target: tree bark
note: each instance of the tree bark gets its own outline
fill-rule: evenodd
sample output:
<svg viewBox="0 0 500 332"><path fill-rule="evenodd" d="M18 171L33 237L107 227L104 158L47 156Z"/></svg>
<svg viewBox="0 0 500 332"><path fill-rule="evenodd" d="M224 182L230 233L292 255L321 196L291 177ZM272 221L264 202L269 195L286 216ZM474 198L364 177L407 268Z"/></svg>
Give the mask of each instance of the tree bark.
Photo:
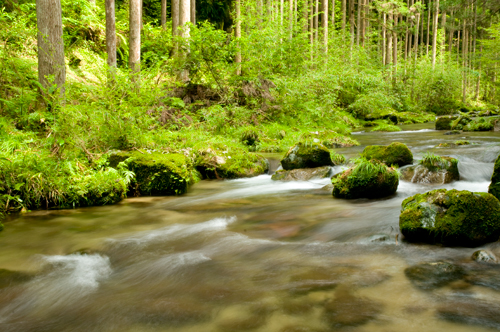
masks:
<svg viewBox="0 0 500 332"><path fill-rule="evenodd" d="M64 48L62 22L62 12L60 0L36 0L37 31L38 53L38 78L39 82L43 88L41 92L42 97L49 97L47 90L55 84L59 90L60 98L64 95L65 89L64 85L66 72L64 53Z"/></svg>
<svg viewBox="0 0 500 332"><path fill-rule="evenodd" d="M236 10L236 19L235 36L237 40L242 37L241 36L241 0L236 0L235 4ZM241 75L241 63L242 59L241 55L241 51L239 48L239 42L238 44L238 48L235 59L235 63L237 64L236 73L236 75Z"/></svg>
<svg viewBox="0 0 500 332"><path fill-rule="evenodd" d="M323 3L322 10L322 18L323 38L323 45L325 54L329 53L328 52L328 21L329 23L328 14L328 1L330 0L323 0L322 5Z"/></svg>
<svg viewBox="0 0 500 332"><path fill-rule="evenodd" d="M175 40L179 33L178 33L180 13L180 0L171 0L171 8L172 30L172 37L174 41L173 44L173 51L174 55L178 53L178 44Z"/></svg>
<svg viewBox="0 0 500 332"><path fill-rule="evenodd" d="M196 0L191 0L190 7L190 20L193 25L196 25Z"/></svg>
<svg viewBox="0 0 500 332"><path fill-rule="evenodd" d="M105 0L106 24L106 41L107 59L107 63L110 68L111 76L114 80L114 71L117 65L116 41L115 6L115 0Z"/></svg>
<svg viewBox="0 0 500 332"><path fill-rule="evenodd" d="M393 40L393 54L392 58L393 60L393 64L395 68L394 70L395 72L397 71L398 57L398 37L397 32L398 18L399 14L394 13L393 16L393 28L392 32Z"/></svg>
<svg viewBox="0 0 500 332"><path fill-rule="evenodd" d="M420 17L420 13L416 13L417 22L416 24L417 30L416 28L416 33L414 43L414 57L415 65L416 67L418 53L419 37L419 33Z"/></svg>
<svg viewBox="0 0 500 332"><path fill-rule="evenodd" d="M309 24L309 5L308 0L305 0L305 1L303 9L303 33L307 33L308 32Z"/></svg>
<svg viewBox="0 0 500 332"><path fill-rule="evenodd" d="M443 11L442 13L441 20L441 24L443 31L443 43L441 46L441 51L442 55L441 56L443 60L445 56L446 30L446 19L447 21L446 11Z"/></svg>
<svg viewBox="0 0 500 332"><path fill-rule="evenodd" d="M346 31L346 0L342 0L341 5L342 18L341 19L341 27L343 38L344 38Z"/></svg>
<svg viewBox="0 0 500 332"><path fill-rule="evenodd" d="M167 0L161 0L161 25L164 30L166 29L166 24L167 6Z"/></svg>
<svg viewBox="0 0 500 332"><path fill-rule="evenodd" d="M463 74L463 87L462 102L465 103L466 99L467 78L467 62L468 46L468 42L467 38L468 38L467 32L466 25L467 20L465 18L463 21L463 44L462 48L463 54L462 64Z"/></svg>
<svg viewBox="0 0 500 332"><path fill-rule="evenodd" d="M349 0L349 22L350 26L351 44L351 50L352 50L354 43L355 36L355 32L354 27L355 29L354 14L354 0Z"/></svg>
<svg viewBox="0 0 500 332"><path fill-rule="evenodd" d="M432 50L432 69L436 68L435 67L436 60L437 40L437 31L439 8L439 0L434 1L436 5L434 16L433 27L433 31Z"/></svg>
<svg viewBox="0 0 500 332"><path fill-rule="evenodd" d="M141 52L140 54L141 36L141 0L130 0L129 5L129 67L132 73L132 81L138 89L139 83L140 61Z"/></svg>
<svg viewBox="0 0 500 332"><path fill-rule="evenodd" d="M387 19L387 15L384 11L383 15L382 34L382 61L383 65L386 65L387 64L386 47L387 42L386 41L386 29Z"/></svg>
<svg viewBox="0 0 500 332"><path fill-rule="evenodd" d="M391 61L392 55L392 29L390 29L387 33L387 44L386 57L386 61L388 65L391 64L392 60ZM393 19L392 8L388 15L388 24L390 27L390 23L394 22L393 21Z"/></svg>
<svg viewBox="0 0 500 332"><path fill-rule="evenodd" d="M293 36L293 32L294 14L294 0L289 0L289 39L291 40Z"/></svg>
<svg viewBox="0 0 500 332"><path fill-rule="evenodd" d="M331 23L332 35L336 34L335 33L335 6L336 0L332 0L331 19Z"/></svg>
<svg viewBox="0 0 500 332"><path fill-rule="evenodd" d="M362 0L357 0L358 5L357 8L357 15L356 34L356 44L359 48L360 42L361 22L361 14L362 4L361 6Z"/></svg>
<svg viewBox="0 0 500 332"><path fill-rule="evenodd" d="M316 43L318 42L319 32L319 0L317 0L315 1L314 20L314 39Z"/></svg>

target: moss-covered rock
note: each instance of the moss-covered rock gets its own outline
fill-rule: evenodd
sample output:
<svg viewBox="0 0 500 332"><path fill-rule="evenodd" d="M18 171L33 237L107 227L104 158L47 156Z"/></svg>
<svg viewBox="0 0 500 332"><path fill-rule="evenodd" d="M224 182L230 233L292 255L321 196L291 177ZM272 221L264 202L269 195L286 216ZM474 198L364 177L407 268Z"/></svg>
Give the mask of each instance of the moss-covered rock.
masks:
<svg viewBox="0 0 500 332"><path fill-rule="evenodd" d="M405 165L412 164L413 160L413 156L409 148L405 144L397 142L394 142L387 146L378 145L366 146L361 155L361 156L369 160L377 160L386 164L387 165L396 165L400 167Z"/></svg>
<svg viewBox="0 0 500 332"><path fill-rule="evenodd" d="M400 230L408 241L439 243L446 245L475 246L498 240L500 233L500 203L493 195L486 193L453 190L439 189L409 197L402 202L402 210L399 220Z"/></svg>
<svg viewBox="0 0 500 332"><path fill-rule="evenodd" d="M326 166L334 166L333 162L332 162L329 150L323 145L319 143L299 142L288 150L281 162L283 169L290 170L304 168L312 168Z"/></svg>
<svg viewBox="0 0 500 332"><path fill-rule="evenodd" d="M252 177L266 173L269 169L269 163L263 156L246 151L242 149L233 149L225 151L209 149L198 151L195 163L196 168L200 173L203 178L214 179L230 179Z"/></svg>
<svg viewBox="0 0 500 332"><path fill-rule="evenodd" d="M452 122L458 118L457 116L441 116L436 119L435 125L435 129L438 130L451 130L452 128Z"/></svg>
<svg viewBox="0 0 500 332"><path fill-rule="evenodd" d="M414 183L421 183L440 184L449 183L455 180L459 180L458 160L450 157L442 157L434 155L426 155L419 163L418 165L401 169L401 179L407 181Z"/></svg>
<svg viewBox="0 0 500 332"><path fill-rule="evenodd" d="M299 169L289 170L280 170L276 171L276 173L272 175L271 180L291 181L307 181L314 178L326 178L330 176L331 168L327 166L322 167L314 168Z"/></svg>
<svg viewBox="0 0 500 332"><path fill-rule="evenodd" d="M468 115L461 115L461 116L457 118L451 122L451 128L449 129L457 130L461 130L465 128L472 120L472 118Z"/></svg>
<svg viewBox="0 0 500 332"><path fill-rule="evenodd" d="M498 199L500 200L500 154L496 159L495 163L490 185L489 184L488 192L493 195Z"/></svg>
<svg viewBox="0 0 500 332"><path fill-rule="evenodd" d="M129 192L135 195L179 195L185 193L190 185L195 181L196 176L191 162L187 157L182 154L139 151L126 152L122 151L110 155L109 162L112 167L116 167L122 161L128 160L127 164L129 169L135 173L135 179L132 181Z"/></svg>
<svg viewBox="0 0 500 332"><path fill-rule="evenodd" d="M435 117L435 115L427 113L405 112L401 112L397 114L399 123L409 124L412 123L424 123L432 121L434 121Z"/></svg>
<svg viewBox="0 0 500 332"><path fill-rule="evenodd" d="M463 128L464 131L489 131L493 130L495 125L494 123L494 119L492 118L487 118L479 117L481 118L477 118L466 124Z"/></svg>
<svg viewBox="0 0 500 332"><path fill-rule="evenodd" d="M399 176L397 171L393 168L385 165L377 161L370 161L364 160L355 166L332 178L333 190L333 196L337 198L346 198L350 199L359 198L379 198L389 196L396 192L399 182Z"/></svg>

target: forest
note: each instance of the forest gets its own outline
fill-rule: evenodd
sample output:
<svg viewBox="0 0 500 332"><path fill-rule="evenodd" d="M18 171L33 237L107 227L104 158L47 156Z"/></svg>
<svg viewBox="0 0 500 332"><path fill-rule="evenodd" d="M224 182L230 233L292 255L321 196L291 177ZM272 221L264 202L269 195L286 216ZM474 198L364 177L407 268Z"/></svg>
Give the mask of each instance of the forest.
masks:
<svg viewBox="0 0 500 332"><path fill-rule="evenodd" d="M500 2L493 0L390 0L259 0L255 1L235 0L105 0L0 0L0 215L42 208L69 208L116 203L127 195L141 195L141 189L130 189L141 175L128 164L150 152L181 158L181 162L172 161L183 184L173 186L167 194L185 193L185 187L203 178L234 178L251 175L261 158L253 152L282 153L298 141L320 139L331 147L351 146L359 144L350 133L356 130L401 131L397 125L434 121L436 116L453 114L494 115L499 113L500 92L497 76L500 57ZM150 180L142 194L163 193ZM129 151L135 158L113 158L118 151ZM343 155L332 152L332 160L346 161ZM234 156L227 163L219 161L226 155Z"/></svg>

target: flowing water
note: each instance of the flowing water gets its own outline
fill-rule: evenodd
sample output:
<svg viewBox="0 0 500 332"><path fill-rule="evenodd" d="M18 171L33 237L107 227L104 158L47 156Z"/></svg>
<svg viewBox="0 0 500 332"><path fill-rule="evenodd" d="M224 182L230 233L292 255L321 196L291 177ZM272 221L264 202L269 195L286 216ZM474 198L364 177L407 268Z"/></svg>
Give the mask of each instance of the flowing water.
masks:
<svg viewBox="0 0 500 332"><path fill-rule="evenodd" d="M393 141L407 143L417 160L427 151L458 158L461 181L445 185L421 185L401 181L396 195L387 199L369 200L365 199L349 200L334 199L325 187L330 181L326 179L303 182L272 182L269 175L229 181L203 181L193 186L189 193L180 197L152 197L128 199L114 206L55 211L36 211L10 219L0 237L0 331L215 331L303 332L308 331L489 331L500 328L500 270L487 270L487 282L469 282L460 280L429 290L418 289L405 275L405 268L419 263L443 260L481 271L470 258L475 248L447 248L439 246L407 243L396 238L401 201L408 196L438 188L487 191L495 160L500 151L500 133L488 132L446 136L442 132L431 130L433 124L404 126L404 131L395 133L354 133L362 146L337 150L353 158L368 144L388 144ZM456 141L465 137L475 144L450 148L435 148L439 143ZM486 248L500 256L500 247L490 243ZM4 270L18 271L11 276Z"/></svg>

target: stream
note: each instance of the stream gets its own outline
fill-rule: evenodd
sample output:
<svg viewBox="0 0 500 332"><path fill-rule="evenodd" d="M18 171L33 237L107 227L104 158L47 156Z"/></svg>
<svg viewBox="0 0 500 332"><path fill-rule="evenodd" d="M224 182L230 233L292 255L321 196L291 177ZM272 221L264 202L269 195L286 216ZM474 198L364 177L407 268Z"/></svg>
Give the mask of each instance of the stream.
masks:
<svg viewBox="0 0 500 332"><path fill-rule="evenodd" d="M500 329L500 270L487 270L488 282L468 282L460 280L429 290L419 289L405 274L405 269L415 264L444 260L476 269L470 255L478 249L407 243L397 238L401 202L409 196L439 188L487 192L495 160L500 153L500 132L482 132L445 135L431 123L402 126L403 131L392 133L362 132L352 134L362 146L335 150L349 157L356 157L366 145L400 142L407 144L417 161L428 151L458 158L461 180L445 185L425 185L400 181L396 195L385 199L336 200L325 187L331 179L321 179L304 182L273 182L270 175L227 181L202 181L194 185L186 195L175 197L147 197L126 199L118 205L68 210L37 211L10 217L0 235L0 332L67 331L121 331L230 332L235 331L277 332L374 331L387 332L456 331L490 331ZM436 148L441 143L451 143L461 139L468 139L473 144L446 148ZM483 246L500 257L500 245L493 243ZM275 169L282 154L267 156ZM19 275L3 277L2 270L18 271ZM343 167L335 166L333 172L340 172Z"/></svg>

